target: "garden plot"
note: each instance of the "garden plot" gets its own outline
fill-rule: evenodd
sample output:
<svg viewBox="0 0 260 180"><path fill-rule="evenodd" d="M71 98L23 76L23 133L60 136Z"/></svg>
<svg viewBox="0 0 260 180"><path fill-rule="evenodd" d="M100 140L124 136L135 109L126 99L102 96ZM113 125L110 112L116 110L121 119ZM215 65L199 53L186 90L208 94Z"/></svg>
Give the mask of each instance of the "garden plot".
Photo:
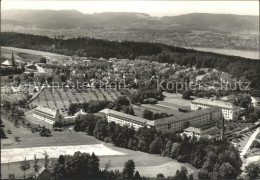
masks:
<svg viewBox="0 0 260 180"><path fill-rule="evenodd" d="M79 103L88 102L92 100L104 100L115 101L121 94L120 92L114 89L90 89L80 92L74 89L70 89L66 90L60 89L51 90L47 88L46 88L30 103L35 106L39 106L40 105L50 107L48 108L68 109L70 103Z"/></svg>
<svg viewBox="0 0 260 180"><path fill-rule="evenodd" d="M42 158L44 157L43 153L46 151L49 156L49 158L58 158L61 154L72 155L76 152L79 151L83 153L88 153L92 154L93 152L98 156L122 156L127 154L117 151L113 150L109 148L102 144L95 144L93 145L88 145L68 146L58 146L40 147L24 148L6 149L2 149L1 152L1 164L7 163L10 162L14 162L23 161L25 156L27 160L33 160L35 154L38 158Z"/></svg>

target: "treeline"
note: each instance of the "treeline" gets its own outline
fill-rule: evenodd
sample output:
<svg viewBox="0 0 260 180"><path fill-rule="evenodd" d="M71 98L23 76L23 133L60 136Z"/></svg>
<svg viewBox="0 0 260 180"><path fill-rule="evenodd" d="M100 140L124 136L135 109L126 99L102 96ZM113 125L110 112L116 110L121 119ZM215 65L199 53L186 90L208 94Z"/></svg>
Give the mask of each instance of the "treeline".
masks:
<svg viewBox="0 0 260 180"><path fill-rule="evenodd" d="M91 155L88 153L75 152L74 155L60 155L56 163L55 163L53 171L52 176L55 179L131 179L140 180L142 179L138 171L135 171L135 164L133 160L129 160L125 162L124 167L122 172L121 172L117 170L109 170L109 169L111 165L109 160L109 162L105 164L105 168L102 170L100 167L99 159L93 152Z"/></svg>
<svg viewBox="0 0 260 180"><path fill-rule="evenodd" d="M155 128L148 128L144 127L135 131L133 127L121 126L112 122L107 122L106 118L98 115L89 114L76 117L74 129L76 131L82 131L103 141L112 143L116 146L150 153L154 154L158 154L172 158L184 163L189 163L197 168L203 168L199 175L200 179L235 179L240 173L240 168L242 164L238 151L234 147L234 146L225 141L211 140L200 138L198 141L196 138L192 139L184 135L183 137L174 133L168 133L164 134L157 132Z"/></svg>
<svg viewBox="0 0 260 180"><path fill-rule="evenodd" d="M8 68L0 67L0 76L5 76L9 75L22 74L24 72L24 68L23 65L20 69L20 67L16 67Z"/></svg>
<svg viewBox="0 0 260 180"><path fill-rule="evenodd" d="M130 101L128 100L126 96L119 96L115 102L113 102L105 100L92 100L88 102L78 103L71 103L69 106L68 111L68 115L73 115L81 109L88 113L96 113L106 108L111 109L117 111L121 111L127 114L134 115L134 111L132 105L130 105Z"/></svg>
<svg viewBox="0 0 260 180"><path fill-rule="evenodd" d="M134 58L140 58L153 61L157 61L163 63L176 63L180 65L190 66L195 66L199 68L213 68L230 73L235 78L244 77L252 82L250 87L260 88L260 62L258 61L240 57L222 55L214 53L197 51L183 48L166 45L157 43L135 42L123 41L119 42L82 37L69 39L55 39L43 36L34 35L9 32L1 33L0 42L0 46L12 46L22 48L46 51L69 55L100 57L110 58L111 57L136 59Z"/></svg>

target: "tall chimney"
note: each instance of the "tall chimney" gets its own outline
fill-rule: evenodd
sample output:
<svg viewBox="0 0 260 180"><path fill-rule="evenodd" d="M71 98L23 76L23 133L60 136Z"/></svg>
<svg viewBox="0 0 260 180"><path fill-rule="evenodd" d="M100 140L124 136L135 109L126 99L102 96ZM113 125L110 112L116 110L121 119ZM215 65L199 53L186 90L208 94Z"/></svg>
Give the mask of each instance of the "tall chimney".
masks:
<svg viewBox="0 0 260 180"><path fill-rule="evenodd" d="M225 139L224 138L224 123L225 121L223 115L222 118L222 120L221 124L222 122L221 127L221 140Z"/></svg>

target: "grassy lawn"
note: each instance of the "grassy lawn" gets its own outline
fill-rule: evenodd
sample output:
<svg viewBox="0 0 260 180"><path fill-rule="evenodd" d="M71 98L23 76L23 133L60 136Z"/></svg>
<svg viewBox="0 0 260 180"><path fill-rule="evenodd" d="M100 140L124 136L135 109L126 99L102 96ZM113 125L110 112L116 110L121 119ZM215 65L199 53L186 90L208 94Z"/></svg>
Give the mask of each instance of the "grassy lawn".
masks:
<svg viewBox="0 0 260 180"><path fill-rule="evenodd" d="M143 111L146 109L148 109L154 112L154 113L158 112L157 113L165 112L169 114L178 115L184 114L178 110L178 108L183 107L190 107L190 105L191 101L189 100L182 99L182 96L178 94L164 93L165 97L166 98L162 101L158 101L158 103L154 105L150 104L143 104L139 106L134 106L135 115L139 117L142 117L143 115Z"/></svg>
<svg viewBox="0 0 260 180"><path fill-rule="evenodd" d="M89 136L87 136L83 133L79 133L67 130L61 131L63 132L52 131L52 136L50 137L41 137L38 132L33 133L28 129L22 126L18 128L14 126L12 122L8 121L6 118L2 117L3 122L5 131L9 129L11 130L12 134L6 134L8 138L4 139L1 140L1 148L4 149L19 148L36 147L47 146L78 145L85 145L96 144L100 144L101 142L93 137ZM16 136L20 137L20 142L18 143L17 144L14 140L15 135ZM6 144L12 144L10 145L4 145Z"/></svg>

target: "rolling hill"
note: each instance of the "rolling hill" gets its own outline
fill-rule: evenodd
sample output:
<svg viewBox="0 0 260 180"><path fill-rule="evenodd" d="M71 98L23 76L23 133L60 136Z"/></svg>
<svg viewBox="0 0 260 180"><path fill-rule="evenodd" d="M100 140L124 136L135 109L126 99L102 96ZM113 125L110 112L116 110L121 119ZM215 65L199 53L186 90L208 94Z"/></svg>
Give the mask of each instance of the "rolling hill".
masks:
<svg viewBox="0 0 260 180"><path fill-rule="evenodd" d="M135 29L161 30L180 31L188 31L195 30L204 31L223 32L246 31L259 31L259 17L257 16L236 15L228 14L219 14L197 13L176 16L154 17L147 14L141 13L117 12L109 12L89 14L84 14L75 10L7 10L2 12L2 24L17 25L28 27L33 27L45 29L72 29L76 28L81 29L97 29L112 28Z"/></svg>

